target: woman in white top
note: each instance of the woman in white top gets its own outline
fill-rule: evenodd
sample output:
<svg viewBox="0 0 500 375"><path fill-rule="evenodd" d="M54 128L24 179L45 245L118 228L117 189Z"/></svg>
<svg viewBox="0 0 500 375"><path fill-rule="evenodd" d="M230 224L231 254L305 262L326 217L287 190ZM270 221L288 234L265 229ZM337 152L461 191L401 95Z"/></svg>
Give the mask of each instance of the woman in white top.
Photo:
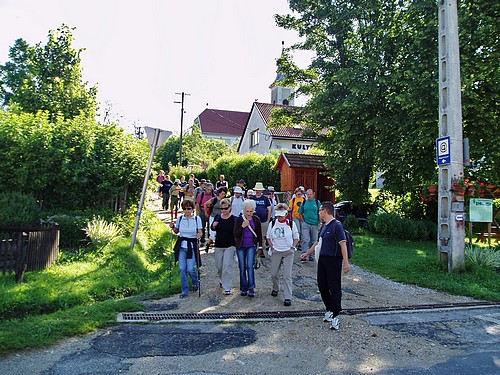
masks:
<svg viewBox="0 0 500 375"><path fill-rule="evenodd" d="M273 285L271 295L274 297L278 295L279 289L279 276L281 265L283 265L283 273L284 287L283 291L284 297L284 306L290 306L292 295L292 269L294 254L296 246L299 241L299 235L297 226L287 218L288 214L288 205L281 203L276 206L276 219L269 224L267 234L267 239L270 246L269 255L271 255L271 273Z"/></svg>
<svg viewBox="0 0 500 375"><path fill-rule="evenodd" d="M189 285L188 274L190 275L192 283L193 291L199 290L199 278L195 267L200 265L199 240L202 234L202 223L200 218L194 214L194 203L190 200L184 200L181 205L184 214L177 219L174 224L173 220L170 224L172 231L179 236L175 245L175 259L179 264L181 283L181 291L180 298L186 297L189 293Z"/></svg>

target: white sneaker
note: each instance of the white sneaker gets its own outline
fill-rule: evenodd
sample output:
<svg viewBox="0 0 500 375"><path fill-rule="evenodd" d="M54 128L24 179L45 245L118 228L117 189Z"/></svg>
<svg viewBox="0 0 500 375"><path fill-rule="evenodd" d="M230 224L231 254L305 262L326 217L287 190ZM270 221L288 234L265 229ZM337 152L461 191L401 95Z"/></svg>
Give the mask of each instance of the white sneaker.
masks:
<svg viewBox="0 0 500 375"><path fill-rule="evenodd" d="M333 330L339 330L340 325L340 321L338 317L334 317L336 318L332 318L330 325L330 329Z"/></svg>
<svg viewBox="0 0 500 375"><path fill-rule="evenodd" d="M333 317L333 312L329 311L327 311L324 316L323 321L326 322L331 322Z"/></svg>

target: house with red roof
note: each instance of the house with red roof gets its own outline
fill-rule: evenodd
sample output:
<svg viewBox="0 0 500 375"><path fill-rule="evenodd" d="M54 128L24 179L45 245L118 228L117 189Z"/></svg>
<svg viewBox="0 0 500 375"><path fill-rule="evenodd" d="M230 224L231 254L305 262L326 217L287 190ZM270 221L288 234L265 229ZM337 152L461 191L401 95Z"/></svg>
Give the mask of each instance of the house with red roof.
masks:
<svg viewBox="0 0 500 375"><path fill-rule="evenodd" d="M214 109L206 108L194 121L200 128L204 138L224 140L229 146L240 140L243 133L249 117L250 113L246 112L235 111Z"/></svg>
<svg viewBox="0 0 500 375"><path fill-rule="evenodd" d="M238 147L238 153L243 154L250 152L255 152L261 154L266 154L273 150L287 151L297 153L305 152L314 144L316 140L304 126L298 124L292 127L267 128L271 117L272 110L283 105L254 102L246 125Z"/></svg>

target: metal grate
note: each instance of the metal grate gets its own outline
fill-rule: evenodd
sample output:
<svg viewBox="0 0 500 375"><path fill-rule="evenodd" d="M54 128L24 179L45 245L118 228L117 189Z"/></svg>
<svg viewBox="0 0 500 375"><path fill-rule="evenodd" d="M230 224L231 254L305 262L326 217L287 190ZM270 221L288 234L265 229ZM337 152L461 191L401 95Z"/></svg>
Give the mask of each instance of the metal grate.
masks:
<svg viewBox="0 0 500 375"><path fill-rule="evenodd" d="M269 321L287 319L319 317L324 314L325 310L302 310L300 311L282 311L260 312L234 312L194 313L175 313L153 312L141 312L119 313L117 322L160 322L164 321L173 322L221 322L244 321ZM465 308L477 308L487 306L499 306L500 302L495 302L485 301L483 302L473 302L438 304L432 304L401 306L381 307L359 308L347 309L343 310L342 314L347 315L352 315L385 312L427 310L442 309Z"/></svg>

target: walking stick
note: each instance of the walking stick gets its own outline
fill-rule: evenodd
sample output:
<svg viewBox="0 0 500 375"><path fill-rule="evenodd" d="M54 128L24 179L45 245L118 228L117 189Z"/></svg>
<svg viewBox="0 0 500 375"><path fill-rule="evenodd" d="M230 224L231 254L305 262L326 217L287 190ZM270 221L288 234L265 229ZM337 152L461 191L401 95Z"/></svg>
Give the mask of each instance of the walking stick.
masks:
<svg viewBox="0 0 500 375"><path fill-rule="evenodd" d="M201 296L201 275L200 271L201 257L199 245L200 245L200 241L198 238L197 242L196 259L197 264L198 282L198 292L200 298Z"/></svg>

